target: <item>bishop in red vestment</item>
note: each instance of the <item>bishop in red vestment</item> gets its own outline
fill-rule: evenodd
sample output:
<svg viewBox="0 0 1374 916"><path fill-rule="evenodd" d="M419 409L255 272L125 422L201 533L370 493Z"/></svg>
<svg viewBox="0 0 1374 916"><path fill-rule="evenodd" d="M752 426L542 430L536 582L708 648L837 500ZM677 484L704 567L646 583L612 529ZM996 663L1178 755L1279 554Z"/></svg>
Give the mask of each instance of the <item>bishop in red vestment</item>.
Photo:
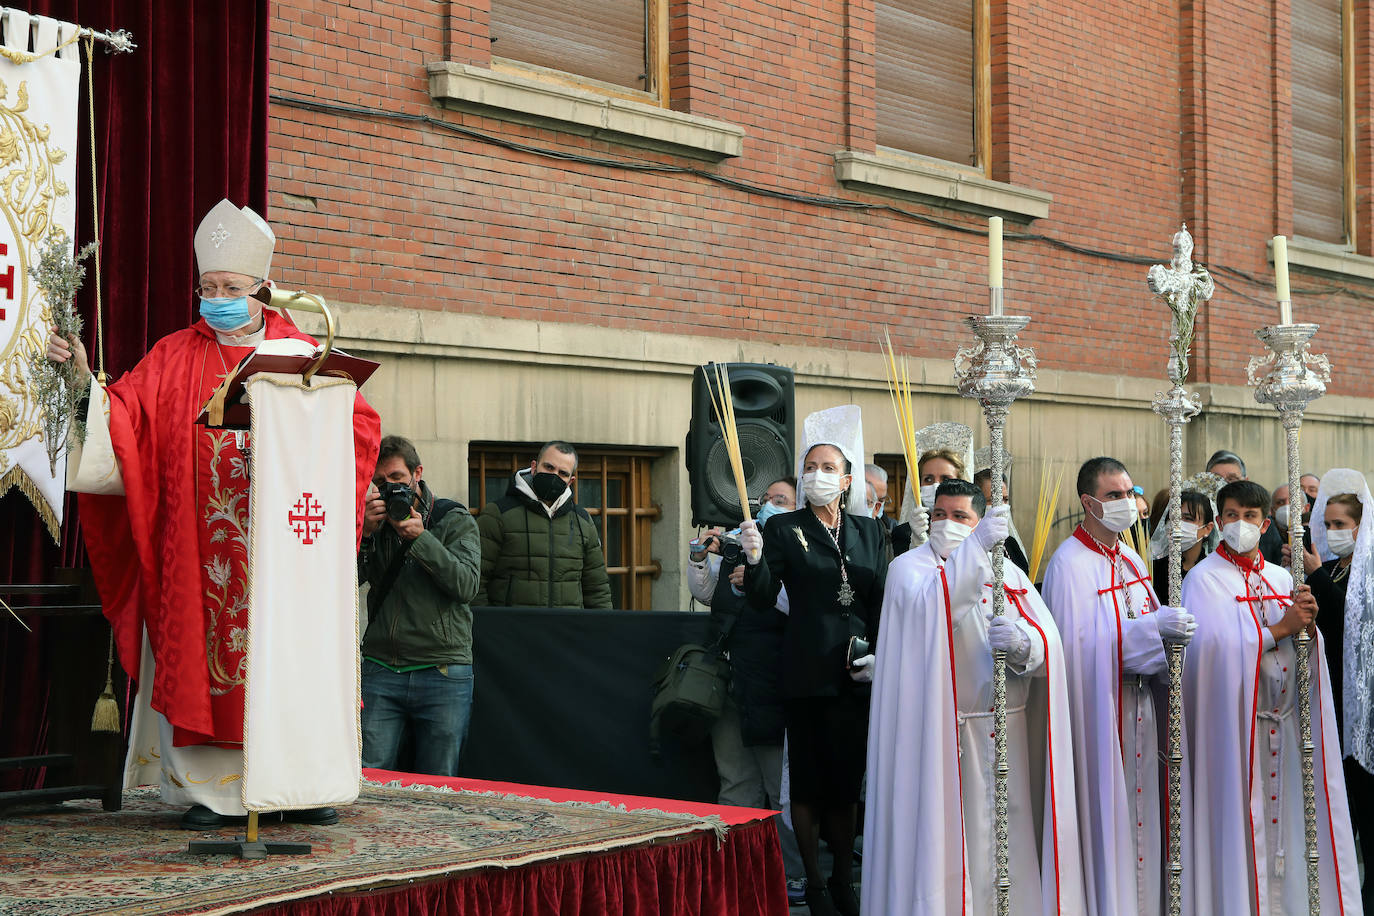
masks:
<svg viewBox="0 0 1374 916"><path fill-rule="evenodd" d="M184 824L189 827L215 826L219 815L243 814L235 782L241 767L247 615L249 444L246 432L212 429L194 423L199 410L227 373L265 339L291 337L315 343L286 317L266 308L253 294L264 291L275 239L266 223L252 211L222 200L205 218L196 234L202 317L194 326L162 338L132 371L103 390L93 382L92 399L101 398L123 495L81 494L83 531L106 616L111 622L122 666L140 679L139 688L160 718L160 766L165 799L196 804ZM363 499L374 467L380 435L379 415L358 395L353 416L357 533L361 531ZM85 368L85 354L78 342L52 337L49 358L75 358ZM145 631L156 670L139 673ZM205 747L226 749L232 756L215 755ZM178 762L178 748L195 750ZM148 752L131 745L131 758Z"/></svg>

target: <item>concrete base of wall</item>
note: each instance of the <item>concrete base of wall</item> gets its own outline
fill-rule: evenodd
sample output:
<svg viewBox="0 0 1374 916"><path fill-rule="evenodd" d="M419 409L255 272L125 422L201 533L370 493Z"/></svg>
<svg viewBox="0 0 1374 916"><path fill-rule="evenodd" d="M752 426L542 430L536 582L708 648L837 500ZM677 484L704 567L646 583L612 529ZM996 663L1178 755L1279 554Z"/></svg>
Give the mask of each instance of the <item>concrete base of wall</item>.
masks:
<svg viewBox="0 0 1374 916"><path fill-rule="evenodd" d="M383 363L363 393L382 415L383 431L412 437L421 452L427 479L439 494L467 500L468 444L473 441L540 441L556 437L587 445L650 447L666 452L654 469L653 490L664 512L653 528L653 554L664 566L653 593L655 608L686 608L688 597L682 574L690 521L690 493L681 451L690 420L691 372L704 362L772 362L795 369L797 418L834 404L857 403L864 409L864 439L871 453L901 454L881 356L876 353L633 331L442 312L333 303L341 320L340 346ZM1042 465L1066 472L1049 549L1071 533L1078 510L1073 479L1082 460L1104 454L1120 458L1149 496L1168 483L1167 430L1150 405L1163 384L1163 353L1160 380L1108 376L1040 367L1035 395L1013 408L1006 441L1016 459L1013 481L1016 522L1029 540ZM1203 399L1203 413L1186 428L1186 473L1198 472L1214 449L1229 448L1245 458L1251 478L1272 488L1284 475L1283 436L1273 409L1255 403L1251 388L1238 384L1189 386ZM1314 403L1303 430L1304 468L1319 473L1337 465L1368 469L1374 451L1374 400L1329 396ZM980 410L956 392L950 358L909 358L918 423L953 420L972 425L979 445L987 441ZM316 315L295 316L303 329L320 331ZM1035 347L1033 323L1021 342Z"/></svg>

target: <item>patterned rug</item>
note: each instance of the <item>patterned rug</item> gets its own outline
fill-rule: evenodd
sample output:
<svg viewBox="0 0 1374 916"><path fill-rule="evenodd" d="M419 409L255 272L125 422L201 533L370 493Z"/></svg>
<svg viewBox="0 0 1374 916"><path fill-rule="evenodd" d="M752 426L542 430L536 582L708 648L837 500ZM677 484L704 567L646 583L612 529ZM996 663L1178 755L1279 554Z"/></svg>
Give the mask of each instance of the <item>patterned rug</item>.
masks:
<svg viewBox="0 0 1374 916"><path fill-rule="evenodd" d="M317 894L435 876L484 867L512 867L548 859L628 847L702 830L722 831L719 821L686 815L473 793L366 785L358 803L340 810L340 824L328 827L264 823L259 837L266 841L310 842L313 854L245 861L232 856L202 857L186 853L187 840L213 837L176 828L182 810L165 806L152 788L124 792L124 810L104 813L96 800L0 815L0 913L10 916L205 914L231 913ZM216 840L243 834L241 827L214 833Z"/></svg>

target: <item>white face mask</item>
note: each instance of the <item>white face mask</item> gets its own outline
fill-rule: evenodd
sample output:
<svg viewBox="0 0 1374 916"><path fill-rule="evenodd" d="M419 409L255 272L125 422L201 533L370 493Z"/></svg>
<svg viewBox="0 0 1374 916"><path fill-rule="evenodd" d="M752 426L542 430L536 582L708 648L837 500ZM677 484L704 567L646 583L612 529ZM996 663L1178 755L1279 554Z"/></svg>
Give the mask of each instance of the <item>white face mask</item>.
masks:
<svg viewBox="0 0 1374 916"><path fill-rule="evenodd" d="M951 519L943 519L931 522L929 534L929 542L932 548L942 560L947 559L952 551L972 533L973 528Z"/></svg>
<svg viewBox="0 0 1374 916"><path fill-rule="evenodd" d="M1225 525L1222 529L1222 536L1227 545L1235 552L1239 554L1246 554L1255 549L1259 542L1261 531L1260 527L1243 520L1236 520Z"/></svg>
<svg viewBox="0 0 1374 916"><path fill-rule="evenodd" d="M809 503L813 505L827 506L844 492L843 475L820 471L811 471L804 474L802 480L803 490Z"/></svg>
<svg viewBox="0 0 1374 916"><path fill-rule="evenodd" d="M1290 509L1289 505L1285 504L1277 509L1274 514L1274 521L1282 528L1289 529L1289 517Z"/></svg>
<svg viewBox="0 0 1374 916"><path fill-rule="evenodd" d="M1099 503L1102 512L1100 520L1109 531L1119 534L1129 529L1138 520L1138 509L1136 499L1132 496L1104 502L1093 497L1088 497Z"/></svg>
<svg viewBox="0 0 1374 916"><path fill-rule="evenodd" d="M1329 529L1326 534L1328 548L1339 558L1349 557L1355 548L1356 535L1354 529Z"/></svg>
<svg viewBox="0 0 1374 916"><path fill-rule="evenodd" d="M1199 526L1195 523L1184 521L1179 524L1179 529L1182 536L1181 541L1183 550L1187 550L1197 543L1200 539L1199 534Z"/></svg>
<svg viewBox="0 0 1374 916"><path fill-rule="evenodd" d="M935 501L938 484L920 485L920 500L923 506L928 510L933 510Z"/></svg>

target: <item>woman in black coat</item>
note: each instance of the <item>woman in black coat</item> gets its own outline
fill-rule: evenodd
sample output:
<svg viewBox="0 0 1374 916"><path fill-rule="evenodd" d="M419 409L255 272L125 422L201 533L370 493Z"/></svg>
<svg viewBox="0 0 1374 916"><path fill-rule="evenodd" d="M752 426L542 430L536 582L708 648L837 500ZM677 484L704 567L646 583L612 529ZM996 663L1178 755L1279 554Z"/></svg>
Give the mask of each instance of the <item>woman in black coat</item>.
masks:
<svg viewBox="0 0 1374 916"><path fill-rule="evenodd" d="M772 517L761 536L755 528L742 538L749 564L745 578L745 591L753 607L771 613L784 586L789 610L783 638L781 684L787 733L792 818L808 880L807 902L813 914L858 914L858 901L852 888L853 849L860 789L865 764L871 655L852 671L846 664L851 636L876 642L887 567L886 545L880 524L869 516L845 512L853 468L837 446L818 443L804 456L802 490L807 504L797 511ZM834 857L834 871L823 885L818 862L819 840L822 827Z"/></svg>

